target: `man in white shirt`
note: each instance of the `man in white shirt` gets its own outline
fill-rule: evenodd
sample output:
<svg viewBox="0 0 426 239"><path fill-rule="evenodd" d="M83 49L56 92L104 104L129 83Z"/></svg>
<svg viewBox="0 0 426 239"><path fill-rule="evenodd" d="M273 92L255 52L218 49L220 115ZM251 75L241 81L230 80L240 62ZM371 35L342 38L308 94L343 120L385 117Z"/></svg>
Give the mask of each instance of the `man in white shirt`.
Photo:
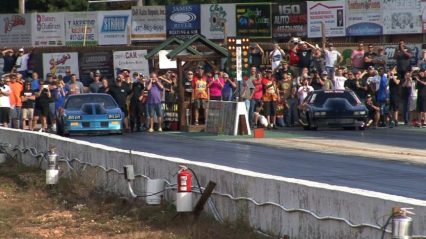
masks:
<svg viewBox="0 0 426 239"><path fill-rule="evenodd" d="M274 49L271 51L269 56L271 61L272 71L276 71L274 70L280 65L282 60L284 59L285 53L280 47L278 43L275 43L274 45Z"/></svg>
<svg viewBox="0 0 426 239"><path fill-rule="evenodd" d="M313 87L309 85L309 81L308 77L302 76L303 77L302 82L302 86L299 87L297 92L299 103L299 105L301 105L303 101L308 95L310 92L314 91L314 89Z"/></svg>
<svg viewBox="0 0 426 239"><path fill-rule="evenodd" d="M16 68L17 72L21 74L24 80L28 79L27 78L28 63L29 59L29 54L25 54L23 48L21 48L18 50L19 54L18 57L15 64L16 64Z"/></svg>
<svg viewBox="0 0 426 239"><path fill-rule="evenodd" d="M333 43L328 43L328 49L325 48L325 44L324 43L323 48L325 59L325 65L328 76L332 79L333 79L335 70L335 66L336 67L341 63L343 59L342 55L338 51L333 48Z"/></svg>
<svg viewBox="0 0 426 239"><path fill-rule="evenodd" d="M334 87L333 89L336 90L343 90L345 89L344 84L345 86L345 81L348 79L343 76L343 69L339 68L338 68L334 77L332 80Z"/></svg>
<svg viewBox="0 0 426 239"><path fill-rule="evenodd" d="M10 106L11 108L9 97L10 92L10 88L9 86L5 84L5 79L2 77L0 80L0 123L4 124L3 125L3 127L8 127L9 122L10 118L9 119L10 111Z"/></svg>

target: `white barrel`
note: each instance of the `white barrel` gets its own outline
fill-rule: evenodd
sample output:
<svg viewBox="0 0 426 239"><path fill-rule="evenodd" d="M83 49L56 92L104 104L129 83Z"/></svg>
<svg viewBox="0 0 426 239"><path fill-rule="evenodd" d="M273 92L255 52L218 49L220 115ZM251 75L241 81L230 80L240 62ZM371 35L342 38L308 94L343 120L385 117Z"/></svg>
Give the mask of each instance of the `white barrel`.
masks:
<svg viewBox="0 0 426 239"><path fill-rule="evenodd" d="M49 169L47 170L46 171L46 184L48 185L57 184L58 180L58 178L59 170L53 169Z"/></svg>
<svg viewBox="0 0 426 239"><path fill-rule="evenodd" d="M2 153L0 153L0 164L3 164L6 160L6 154Z"/></svg>
<svg viewBox="0 0 426 239"><path fill-rule="evenodd" d="M146 203L150 205L157 205L161 204L161 200L163 195L164 195L164 189L165 185L164 180L160 179L148 179L147 181L147 185L146 194L149 195L154 194L156 195L148 196L146 198ZM160 192L162 193L157 193Z"/></svg>
<svg viewBox="0 0 426 239"><path fill-rule="evenodd" d="M179 192L177 193L176 204L176 208L177 212L191 212L193 211L192 202L192 192Z"/></svg>

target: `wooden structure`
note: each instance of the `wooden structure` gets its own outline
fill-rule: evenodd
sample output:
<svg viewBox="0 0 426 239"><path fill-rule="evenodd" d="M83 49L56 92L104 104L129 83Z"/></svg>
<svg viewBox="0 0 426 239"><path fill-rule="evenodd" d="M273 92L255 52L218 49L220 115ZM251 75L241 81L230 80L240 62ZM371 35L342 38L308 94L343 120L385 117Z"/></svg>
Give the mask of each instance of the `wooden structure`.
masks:
<svg viewBox="0 0 426 239"><path fill-rule="evenodd" d="M176 38L172 38L167 40L147 54L145 58L148 59L159 59L155 57L159 51L164 49L172 44L178 45L173 50L166 55L170 60L176 60L178 76L177 80L178 84L178 107L179 129L182 130L189 130L189 125L187 125L185 104L184 97L184 87L183 83L184 71L190 67L195 63L201 62L205 62L215 69L219 66L221 58L228 58L228 50L225 48L213 42L201 35L197 34L184 42ZM201 52L194 48L193 46L197 46L197 48L206 49L205 51Z"/></svg>

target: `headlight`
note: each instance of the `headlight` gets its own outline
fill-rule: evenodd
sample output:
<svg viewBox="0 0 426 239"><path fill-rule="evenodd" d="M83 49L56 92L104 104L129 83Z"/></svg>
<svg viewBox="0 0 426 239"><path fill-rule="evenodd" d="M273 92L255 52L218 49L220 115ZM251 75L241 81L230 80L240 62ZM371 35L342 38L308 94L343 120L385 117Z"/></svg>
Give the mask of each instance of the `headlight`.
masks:
<svg viewBox="0 0 426 239"><path fill-rule="evenodd" d="M80 120L81 119L81 115L70 115L66 118L69 120Z"/></svg>
<svg viewBox="0 0 426 239"><path fill-rule="evenodd" d="M324 116L328 113L324 112L316 112L315 111L314 116Z"/></svg>
<svg viewBox="0 0 426 239"><path fill-rule="evenodd" d="M121 115L119 114L109 114L108 117L108 119L120 119L121 117Z"/></svg>
<svg viewBox="0 0 426 239"><path fill-rule="evenodd" d="M354 111L354 115L366 115L366 111Z"/></svg>

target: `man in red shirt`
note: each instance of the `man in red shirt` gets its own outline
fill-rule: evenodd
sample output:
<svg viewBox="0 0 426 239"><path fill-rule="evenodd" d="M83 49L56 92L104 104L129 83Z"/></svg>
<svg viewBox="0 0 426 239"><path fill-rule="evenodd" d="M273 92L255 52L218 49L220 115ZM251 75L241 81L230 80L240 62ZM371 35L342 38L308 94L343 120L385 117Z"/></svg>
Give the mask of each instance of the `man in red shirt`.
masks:
<svg viewBox="0 0 426 239"><path fill-rule="evenodd" d="M264 91L263 98L262 96L264 115L266 116L268 123L268 128L274 128L276 127L275 122L276 124L276 115L277 103L279 98L279 94L277 84L275 79L272 75L272 70L268 69L266 72L266 76L262 79L262 83Z"/></svg>

